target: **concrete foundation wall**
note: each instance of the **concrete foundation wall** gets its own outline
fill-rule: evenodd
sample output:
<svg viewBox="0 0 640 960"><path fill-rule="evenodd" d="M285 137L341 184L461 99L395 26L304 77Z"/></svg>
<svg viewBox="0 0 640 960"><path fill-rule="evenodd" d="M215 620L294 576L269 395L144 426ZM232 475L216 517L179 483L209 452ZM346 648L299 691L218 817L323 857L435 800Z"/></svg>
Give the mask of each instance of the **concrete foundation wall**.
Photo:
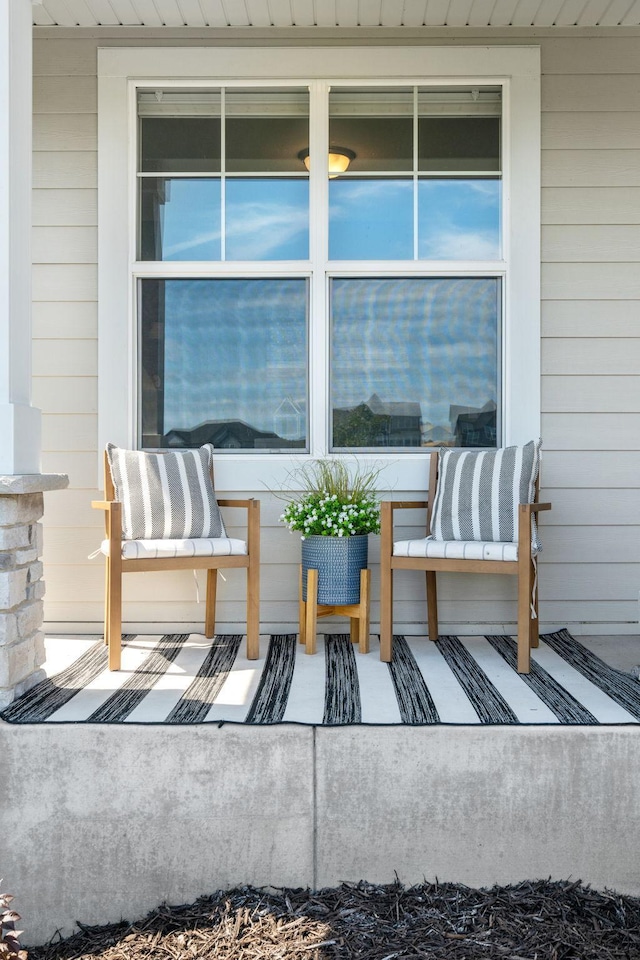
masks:
<svg viewBox="0 0 640 960"><path fill-rule="evenodd" d="M392 881L396 872L405 885L438 878L479 886L545 877L579 879L596 887L640 895L637 841L640 831L638 730L634 728L380 727L313 728L298 726L255 727L206 725L186 727L117 725L11 726L0 722L0 870L4 889L14 893L27 944L43 943L57 931L70 934L76 920L89 924L139 917L163 902L189 902L204 893L241 884L323 887L347 880Z"/></svg>

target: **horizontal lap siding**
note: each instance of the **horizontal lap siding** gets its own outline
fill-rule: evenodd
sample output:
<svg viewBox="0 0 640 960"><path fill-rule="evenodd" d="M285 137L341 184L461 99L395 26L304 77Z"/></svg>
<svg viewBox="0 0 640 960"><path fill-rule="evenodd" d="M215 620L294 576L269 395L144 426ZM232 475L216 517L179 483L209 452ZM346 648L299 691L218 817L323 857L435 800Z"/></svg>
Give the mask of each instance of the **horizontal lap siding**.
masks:
<svg viewBox="0 0 640 960"><path fill-rule="evenodd" d="M544 518L545 561L541 573L541 585L557 620L570 623L577 616L583 630L597 632L599 624L611 624L620 631L637 631L640 559L640 173L640 39L550 40L543 45L542 126L543 170L542 211L542 389L543 435L547 452L544 468L545 495L555 503L552 514Z"/></svg>
<svg viewBox="0 0 640 960"><path fill-rule="evenodd" d="M637 631L640 570L640 37L505 36L502 30L495 42L542 44L542 431L544 443L543 492L555 506L543 519L544 551L540 566L543 627L567 625L577 632ZM86 559L102 538L102 517L89 506L94 496L97 455L97 253L96 52L99 39L36 39L34 49L34 274L33 335L34 402L43 409L43 469L70 473L70 490L47 494L45 523L46 615L49 626L99 624L102 614L103 581L101 561ZM262 629L292 626L296 621L299 541L279 524L282 503L256 490L263 503ZM513 584L509 578L444 577L441 584L440 611L442 629L512 629L515 611ZM136 576L125 582L125 619L157 629L202 621L203 611L191 573ZM396 577L396 628L421 633L424 624L423 577L409 572ZM231 570L220 585L220 621L243 623L244 575ZM377 621L379 589L379 538L369 538L373 575L372 620ZM419 535L420 517L403 518L398 536ZM490 44L491 36L474 37L458 30L459 42Z"/></svg>
<svg viewBox="0 0 640 960"><path fill-rule="evenodd" d="M72 623L82 620L99 624L102 604L86 597L84 581L94 571L86 557L100 540L100 517L89 509L90 500L96 497L97 427L97 90L95 41L70 41L34 41L33 220L33 402L43 410L43 470L70 474L70 490L46 503L44 556L48 591L45 618L50 622L57 620L59 599L62 595L68 606L64 619ZM68 551L61 554L55 547L57 535L64 530Z"/></svg>

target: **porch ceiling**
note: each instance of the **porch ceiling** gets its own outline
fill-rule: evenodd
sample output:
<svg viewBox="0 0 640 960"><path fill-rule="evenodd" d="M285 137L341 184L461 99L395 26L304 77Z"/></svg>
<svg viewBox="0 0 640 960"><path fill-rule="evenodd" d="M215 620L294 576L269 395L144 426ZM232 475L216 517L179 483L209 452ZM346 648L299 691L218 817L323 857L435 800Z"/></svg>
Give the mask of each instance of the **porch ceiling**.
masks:
<svg viewBox="0 0 640 960"><path fill-rule="evenodd" d="M611 27L640 25L640 0L33 0L33 23L38 26L83 27L110 26L184 27L200 28L275 27L365 28L378 27L538 27Z"/></svg>

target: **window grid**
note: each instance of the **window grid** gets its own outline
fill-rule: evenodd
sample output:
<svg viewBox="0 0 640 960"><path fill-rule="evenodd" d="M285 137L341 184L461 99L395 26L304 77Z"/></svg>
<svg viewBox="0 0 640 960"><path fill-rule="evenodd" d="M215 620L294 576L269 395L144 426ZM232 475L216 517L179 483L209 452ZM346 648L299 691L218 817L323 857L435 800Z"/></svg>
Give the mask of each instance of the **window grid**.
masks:
<svg viewBox="0 0 640 960"><path fill-rule="evenodd" d="M328 257L328 234L326 217L321 230L311 229L309 261L226 261L225 230L221 229L221 261L156 261L136 262L132 275L136 281L145 277L292 277L311 278L309 347L314 361L309 363L310 421L309 425L310 453L320 456L331 449L329 397L330 281L345 276L356 278L413 276L417 278L483 276L504 280L506 269L505 258L493 261L432 261L418 259L418 183L421 178L487 176L487 172L419 171L418 108L419 85L413 85L413 169L410 176L413 182L413 259L409 261L331 261ZM321 80L311 83L309 148L313 155L312 144L316 144L316 155L322 156L328 148L329 85ZM328 178L320 165L312 163L311 172L271 172L268 177L310 178L310 218L313 225L314 200L316 209L328 210L327 194ZM219 175L192 174L183 172L171 173L171 177L221 178L221 224L226 222L225 124L221 123L221 170ZM137 170L137 179L162 175ZM398 176L397 172L376 171L376 177ZM221 105L224 118L226 87L221 86ZM257 174L234 171L233 177L239 179ZM313 347L321 341L324 347L323 356ZM506 284L501 282L501 297L504 301ZM502 177L500 170L491 172L491 177ZM355 177L359 174L347 172L344 178ZM390 448L384 452L394 453L400 451ZM385 80L385 89L393 85ZM504 317L504 303L499 314ZM318 110L320 102L325 109ZM269 87L277 86L271 81Z"/></svg>

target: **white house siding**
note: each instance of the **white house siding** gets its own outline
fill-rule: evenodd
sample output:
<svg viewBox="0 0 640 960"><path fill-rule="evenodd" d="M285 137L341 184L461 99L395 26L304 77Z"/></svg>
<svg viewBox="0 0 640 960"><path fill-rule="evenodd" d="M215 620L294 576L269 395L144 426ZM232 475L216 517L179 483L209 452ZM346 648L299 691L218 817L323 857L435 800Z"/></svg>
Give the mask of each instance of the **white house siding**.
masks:
<svg viewBox="0 0 640 960"><path fill-rule="evenodd" d="M434 43L540 43L542 50L542 374L543 496L553 501L553 512L544 516L544 553L540 571L542 628L567 625L576 633L637 633L640 562L640 32L529 31L453 33L442 30L432 34ZM70 489L48 494L45 527L46 618L49 630L97 628L102 616L103 580L101 561L86 559L101 539L101 518L89 505L97 494L97 255L96 46L148 42L204 43L194 34L91 32L36 31L34 55L34 259L33 350L34 401L43 411L43 470L70 473ZM257 489L263 504L262 630L292 627L296 620L298 541L277 522L282 505ZM511 578L459 577L441 578L441 630L482 631L512 626L515 612ZM172 573L125 578L125 620L145 630L200 623L202 616L191 574ZM422 632L422 577L406 574L396 579L396 628ZM230 573L220 595L220 627L243 622L243 576ZM377 621L377 538L371 538L374 584L373 622ZM393 31L390 42L431 42L408 31ZM348 43L363 40L362 31L351 31ZM279 33L277 43L291 42L291 34ZM393 492L399 498L415 496L415 491Z"/></svg>

